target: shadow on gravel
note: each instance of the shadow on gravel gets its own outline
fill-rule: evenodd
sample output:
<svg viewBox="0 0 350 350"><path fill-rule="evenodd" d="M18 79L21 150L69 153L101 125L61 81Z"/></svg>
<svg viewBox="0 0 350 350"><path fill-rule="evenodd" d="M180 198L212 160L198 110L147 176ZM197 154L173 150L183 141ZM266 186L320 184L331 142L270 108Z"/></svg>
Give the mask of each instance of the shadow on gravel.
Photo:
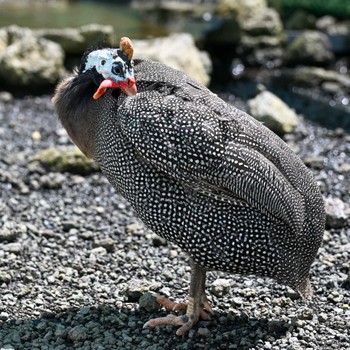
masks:
<svg viewBox="0 0 350 350"><path fill-rule="evenodd" d="M214 313L211 321L200 321L189 333L182 337L175 336L175 327L169 326L159 327L155 329L142 329L143 324L151 318L165 316L168 312L149 313L143 310L124 307L120 309L106 305L95 307L84 307L80 309L70 309L64 312L58 313L43 314L41 318L25 320L19 319L0 323L0 349L53 349L57 350L72 349L148 349L152 350L161 349L232 349L247 350L284 337L295 327L292 323L276 320L250 318L243 312L239 315L232 316L226 313Z"/></svg>

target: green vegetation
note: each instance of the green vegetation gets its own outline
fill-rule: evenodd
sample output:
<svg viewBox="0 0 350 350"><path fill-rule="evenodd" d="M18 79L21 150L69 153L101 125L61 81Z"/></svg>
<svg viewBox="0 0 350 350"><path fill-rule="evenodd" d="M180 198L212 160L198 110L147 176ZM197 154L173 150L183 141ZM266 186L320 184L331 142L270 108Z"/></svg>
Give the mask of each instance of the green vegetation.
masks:
<svg viewBox="0 0 350 350"><path fill-rule="evenodd" d="M286 10L298 10L302 9L310 13L317 15L331 15L342 18L349 17L350 15L350 0L269 0L269 5L283 11Z"/></svg>

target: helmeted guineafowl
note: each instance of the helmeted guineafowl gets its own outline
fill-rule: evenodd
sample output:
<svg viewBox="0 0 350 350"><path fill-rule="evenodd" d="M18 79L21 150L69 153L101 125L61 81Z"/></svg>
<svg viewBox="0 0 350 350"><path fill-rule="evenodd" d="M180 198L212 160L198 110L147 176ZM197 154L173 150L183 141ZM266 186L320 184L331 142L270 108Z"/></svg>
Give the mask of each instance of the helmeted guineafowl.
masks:
<svg viewBox="0 0 350 350"><path fill-rule="evenodd" d="M325 221L324 204L318 188L309 170L279 137L248 115L225 102L185 74L162 64L145 60L132 61L133 49L130 39L122 38L120 49L102 49L85 54L80 69L58 86L54 101L60 120L72 139L87 156L95 159L111 183L128 200L139 216L155 233L176 244L190 255L193 262L189 298L186 315L181 316L171 315L149 321L145 326L153 327L160 324L171 324L181 326L177 331L178 336L185 333L197 322L199 317L208 318L209 305L205 293L206 270L218 270L226 272L267 276L293 288L305 297L310 295L309 270L321 243ZM182 308L159 296L158 300L164 305L177 309Z"/></svg>

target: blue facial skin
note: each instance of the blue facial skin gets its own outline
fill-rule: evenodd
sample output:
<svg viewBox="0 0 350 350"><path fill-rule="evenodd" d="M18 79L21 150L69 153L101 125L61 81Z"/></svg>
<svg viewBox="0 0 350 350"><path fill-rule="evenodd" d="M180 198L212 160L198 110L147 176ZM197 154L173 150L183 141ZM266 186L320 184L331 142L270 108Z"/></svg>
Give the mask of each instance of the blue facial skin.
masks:
<svg viewBox="0 0 350 350"><path fill-rule="evenodd" d="M96 71L104 77L104 79L113 79L116 83L124 81L134 77L133 62L131 59L129 66L118 54L118 49L102 49L91 52L87 57L84 73L85 72L95 67Z"/></svg>

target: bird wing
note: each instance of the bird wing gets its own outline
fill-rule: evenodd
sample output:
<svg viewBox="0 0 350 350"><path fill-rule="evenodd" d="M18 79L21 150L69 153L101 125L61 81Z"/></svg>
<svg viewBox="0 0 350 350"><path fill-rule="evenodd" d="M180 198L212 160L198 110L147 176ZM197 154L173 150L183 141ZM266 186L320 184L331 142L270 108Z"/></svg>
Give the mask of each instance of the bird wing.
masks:
<svg viewBox="0 0 350 350"><path fill-rule="evenodd" d="M193 86L177 88L164 86L159 88L141 92L134 97L126 100L119 109L121 131L127 140L131 142L136 152L151 165L183 185L202 192L220 193L234 201L257 209L264 213L278 218L290 226L291 230L297 233L301 232L304 212L302 195L292 186L285 176L271 160L257 150L241 142L243 130L240 125L249 123L249 118L240 111L241 121L236 109L222 105L223 112L216 110L207 102L211 99L219 99L212 93L200 91L197 96ZM261 124L261 132L264 133L265 129ZM252 121L252 127L258 125ZM270 141L267 137L266 142Z"/></svg>

